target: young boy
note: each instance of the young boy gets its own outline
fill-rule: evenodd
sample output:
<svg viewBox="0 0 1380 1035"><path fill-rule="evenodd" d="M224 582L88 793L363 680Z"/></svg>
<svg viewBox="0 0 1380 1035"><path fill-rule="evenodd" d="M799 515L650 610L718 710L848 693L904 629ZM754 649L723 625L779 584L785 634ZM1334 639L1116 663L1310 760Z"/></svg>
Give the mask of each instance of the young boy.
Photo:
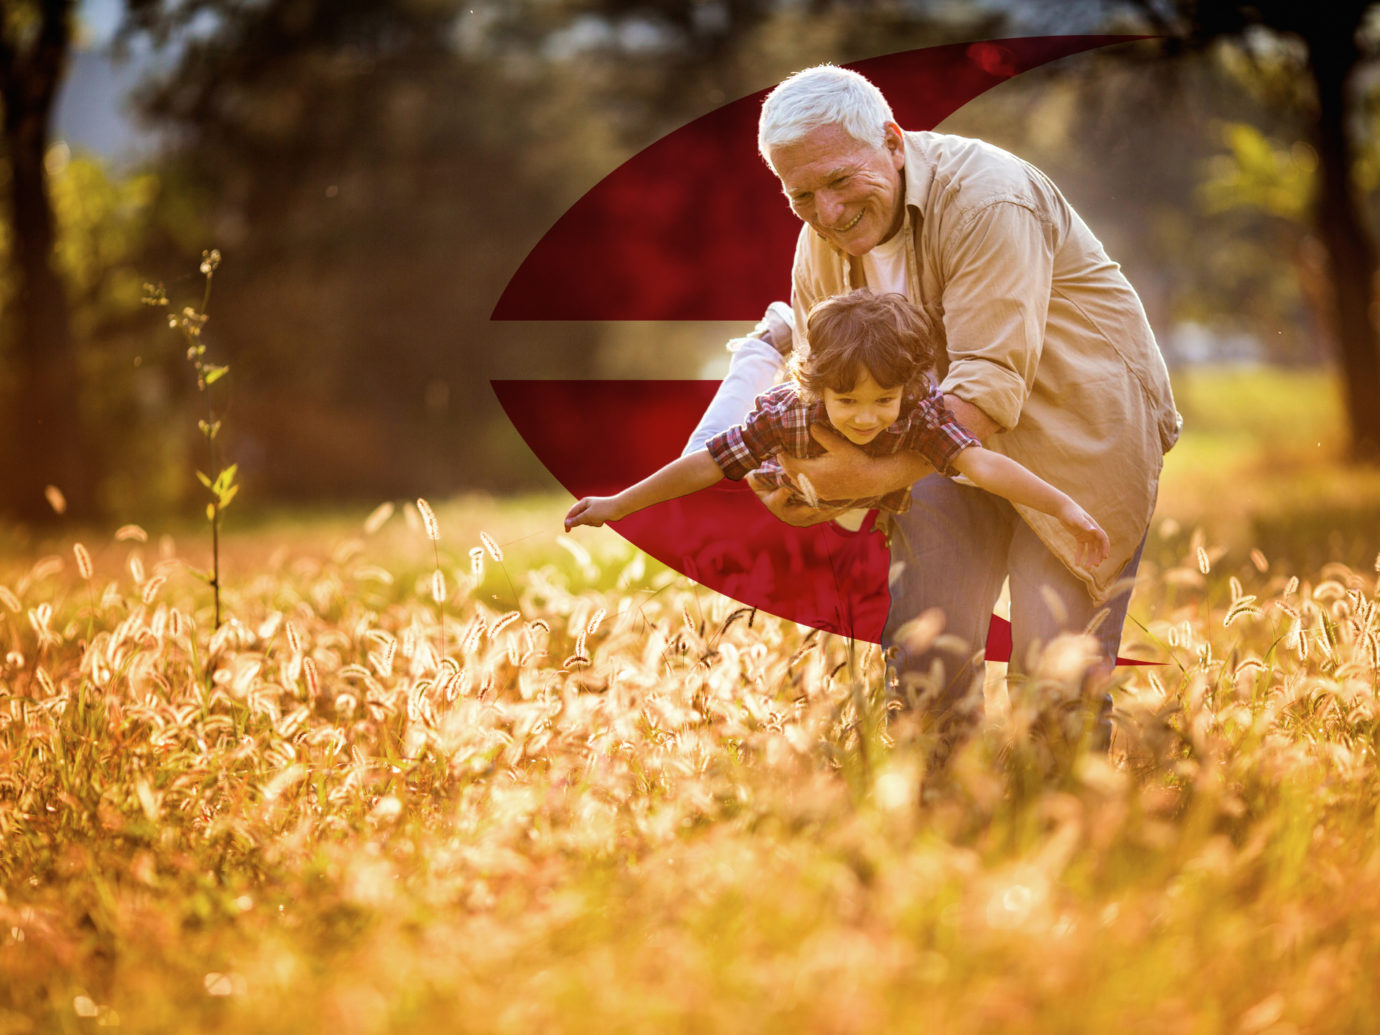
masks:
<svg viewBox="0 0 1380 1035"><path fill-rule="evenodd" d="M1057 517L1079 544L1077 564L1095 568L1110 551L1107 536L1095 520L1068 496L1011 459L984 448L946 409L941 393L927 372L944 353L940 327L903 296L860 289L818 302L807 317L808 356L792 361L793 380L761 394L744 422L709 440L705 449L683 456L615 496L582 498L568 511L564 526L601 525L654 504L706 488L726 476L738 480L752 473L771 482L785 477L772 458L781 451L804 458L824 451L809 434L810 424L828 422L841 436L875 456L909 449L921 454L939 473L963 475L977 487ZM908 488L865 500L819 502L902 512L911 505Z"/></svg>

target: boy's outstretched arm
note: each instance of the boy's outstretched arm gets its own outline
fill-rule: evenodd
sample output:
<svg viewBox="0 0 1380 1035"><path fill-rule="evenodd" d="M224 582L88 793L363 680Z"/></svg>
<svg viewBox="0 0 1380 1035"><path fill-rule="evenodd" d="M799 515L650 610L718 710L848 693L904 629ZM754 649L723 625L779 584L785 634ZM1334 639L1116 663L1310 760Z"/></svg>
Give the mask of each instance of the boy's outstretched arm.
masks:
<svg viewBox="0 0 1380 1035"><path fill-rule="evenodd" d="M1086 511L1067 495L1010 458L979 446L972 446L960 452L951 466L979 487L1015 503L1031 507L1056 517L1076 539L1079 545L1077 562L1080 567L1093 568L1103 562L1109 554L1110 544L1105 531Z"/></svg>
<svg viewBox="0 0 1380 1035"><path fill-rule="evenodd" d="M701 449L671 462L643 480L613 496L584 498L578 501L565 516L565 531L579 525L602 526L606 521L617 520L652 505L685 495L713 485L725 476L707 449Z"/></svg>

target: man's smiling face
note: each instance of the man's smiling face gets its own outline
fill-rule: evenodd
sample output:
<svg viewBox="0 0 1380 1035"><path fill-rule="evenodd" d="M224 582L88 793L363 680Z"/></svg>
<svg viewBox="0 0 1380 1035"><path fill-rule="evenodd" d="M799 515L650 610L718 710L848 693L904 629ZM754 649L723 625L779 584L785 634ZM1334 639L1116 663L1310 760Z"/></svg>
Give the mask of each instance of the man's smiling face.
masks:
<svg viewBox="0 0 1380 1035"><path fill-rule="evenodd" d="M838 124L819 126L795 142L770 148L770 164L780 180L794 213L839 249L858 257L892 236L902 224L904 152L899 128L892 124L887 126L885 143L879 147L856 140Z"/></svg>

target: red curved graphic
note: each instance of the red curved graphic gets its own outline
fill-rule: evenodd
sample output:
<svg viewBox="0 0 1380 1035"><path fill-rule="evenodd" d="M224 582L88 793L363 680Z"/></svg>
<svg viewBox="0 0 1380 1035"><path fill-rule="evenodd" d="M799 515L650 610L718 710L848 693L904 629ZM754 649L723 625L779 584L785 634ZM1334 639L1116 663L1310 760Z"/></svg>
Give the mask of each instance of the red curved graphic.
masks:
<svg viewBox="0 0 1380 1035"><path fill-rule="evenodd" d="M671 133L620 166L577 202L539 242L510 281L492 313L494 320L755 320L771 300L788 296L791 256L800 225L782 199L778 183L756 154L756 121L764 91L726 105ZM666 564L714 590L787 619L864 640L879 641L889 604L887 549L877 532L847 533L832 525L797 530L775 520L742 485L728 484L649 509L615 524L620 535ZM677 456L716 388L712 381L502 381L492 383L510 419L544 465L575 497L616 492ZM1013 39L938 47L875 58L852 64L885 92L902 127L926 129L997 83L1054 59L1143 36L1083 36ZM994 615L986 647L989 660L1009 661L1011 642L1009 623Z"/></svg>

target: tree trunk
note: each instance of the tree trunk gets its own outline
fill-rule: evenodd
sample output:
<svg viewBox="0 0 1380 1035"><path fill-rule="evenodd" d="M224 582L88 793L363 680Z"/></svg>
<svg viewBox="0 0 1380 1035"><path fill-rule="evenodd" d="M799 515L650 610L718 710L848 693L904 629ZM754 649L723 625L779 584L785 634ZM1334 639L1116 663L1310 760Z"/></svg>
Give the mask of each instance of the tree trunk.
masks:
<svg viewBox="0 0 1380 1035"><path fill-rule="evenodd" d="M1352 76L1362 60L1353 32L1316 33L1306 38L1309 52L1309 70L1315 85L1318 104L1317 139L1319 173L1314 212L1315 225L1328 257L1337 345L1351 434L1351 449L1354 460L1380 461L1380 352L1371 309L1377 257L1351 180L1354 152L1347 124Z"/></svg>
<svg viewBox="0 0 1380 1035"><path fill-rule="evenodd" d="M64 492L71 514L88 515L94 502L93 469L83 441L78 369L65 289L54 267L55 220L47 189L45 164L53 106L69 50L74 0L45 0L40 6L41 22L31 42L4 41L0 49L0 88L3 92L3 134L11 171L8 203L16 293L11 323L14 384L6 411L0 487L0 510L24 521L50 521L54 515L43 494L50 483Z"/></svg>

